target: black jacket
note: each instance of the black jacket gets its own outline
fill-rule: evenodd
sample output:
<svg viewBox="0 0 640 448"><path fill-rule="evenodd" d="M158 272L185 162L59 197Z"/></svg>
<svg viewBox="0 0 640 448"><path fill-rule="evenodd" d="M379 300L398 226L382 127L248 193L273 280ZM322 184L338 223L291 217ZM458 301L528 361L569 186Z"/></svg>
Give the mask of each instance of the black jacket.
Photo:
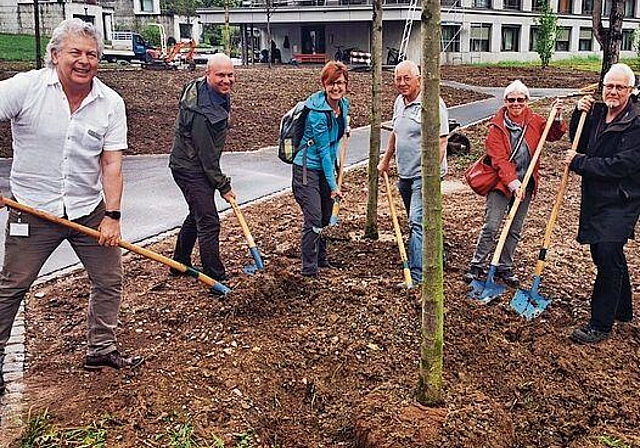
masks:
<svg viewBox="0 0 640 448"><path fill-rule="evenodd" d="M174 129L174 140L169 163L170 168L175 171L197 174L204 173L214 188L224 194L231 190L230 178L222 173L220 166L220 159L226 139L229 114L221 105L212 102L207 92L206 79L203 77L192 81L186 85L182 92L179 104L179 112Z"/></svg>
<svg viewBox="0 0 640 448"><path fill-rule="evenodd" d="M607 110L603 103L596 103L589 114L579 144L578 153L570 165L570 169L582 176L580 220L577 239L580 243L589 244L604 242L622 242L634 237L634 229L640 213L640 104L631 99L624 111L612 122L604 126ZM574 137L581 112L575 109L572 117L569 136Z"/></svg>

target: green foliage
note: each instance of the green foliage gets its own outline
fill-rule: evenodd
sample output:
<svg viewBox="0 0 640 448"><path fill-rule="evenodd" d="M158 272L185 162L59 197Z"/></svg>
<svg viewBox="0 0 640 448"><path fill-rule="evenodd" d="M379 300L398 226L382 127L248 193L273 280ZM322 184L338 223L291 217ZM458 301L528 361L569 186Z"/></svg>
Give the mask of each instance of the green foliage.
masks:
<svg viewBox="0 0 640 448"><path fill-rule="evenodd" d="M614 437L612 436L604 435L599 437L599 441L607 447L616 448L630 448L630 445L629 445L625 443L621 440Z"/></svg>
<svg viewBox="0 0 640 448"><path fill-rule="evenodd" d="M33 35L0 34L0 59L11 61L35 61L35 39ZM42 57L44 58L46 46L49 40L49 36L41 36Z"/></svg>
<svg viewBox="0 0 640 448"><path fill-rule="evenodd" d="M557 16L553 11L548 0L543 0L540 16L535 19L535 22L538 26L538 30L537 39L535 43L535 50L540 57L542 69L548 67L554 52L557 35Z"/></svg>
<svg viewBox="0 0 640 448"><path fill-rule="evenodd" d="M145 41L154 46L161 46L160 29L156 26L149 25L144 28L141 34Z"/></svg>
<svg viewBox="0 0 640 448"><path fill-rule="evenodd" d="M106 416L101 420L80 428L60 429L54 426L51 422L51 416L46 410L45 412L29 420L20 442L20 448L56 448L66 446L72 446L78 448L106 448L106 441L107 431L105 427L110 420L110 417Z"/></svg>
<svg viewBox="0 0 640 448"><path fill-rule="evenodd" d="M161 0L161 11L164 13L178 14L183 16L192 17L196 15L196 9L205 6L202 0Z"/></svg>

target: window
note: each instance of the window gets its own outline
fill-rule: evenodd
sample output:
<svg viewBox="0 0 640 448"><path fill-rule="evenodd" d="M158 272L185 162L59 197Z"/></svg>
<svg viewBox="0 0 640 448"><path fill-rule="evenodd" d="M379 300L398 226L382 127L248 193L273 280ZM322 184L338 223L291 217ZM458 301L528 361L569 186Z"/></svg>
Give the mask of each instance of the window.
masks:
<svg viewBox="0 0 640 448"><path fill-rule="evenodd" d="M460 52L460 25L442 25L441 29L442 33L442 51L447 52Z"/></svg>
<svg viewBox="0 0 640 448"><path fill-rule="evenodd" d="M556 42L556 51L561 52L566 52L570 51L571 28L562 27L558 27Z"/></svg>
<svg viewBox="0 0 640 448"><path fill-rule="evenodd" d="M471 24L470 37L470 52L490 52L490 42L491 24Z"/></svg>
<svg viewBox="0 0 640 448"><path fill-rule="evenodd" d="M558 0L558 14L572 14L572 0Z"/></svg>
<svg viewBox="0 0 640 448"><path fill-rule="evenodd" d="M592 51L593 47L593 30L590 28L580 28L579 41L579 46L578 51Z"/></svg>
<svg viewBox="0 0 640 448"><path fill-rule="evenodd" d="M503 5L503 9L510 10L521 10L521 0L504 0Z"/></svg>
<svg viewBox="0 0 640 448"><path fill-rule="evenodd" d="M490 9L492 8L492 4L491 0L473 0L473 8L484 9Z"/></svg>
<svg viewBox="0 0 640 448"><path fill-rule="evenodd" d="M179 26L180 35L180 39L191 39L192 37L192 29L193 25L192 24L180 23Z"/></svg>
<svg viewBox="0 0 640 448"><path fill-rule="evenodd" d="M536 44L538 39L539 33L539 28L537 27L532 26L530 29L530 40L529 51L536 51Z"/></svg>
<svg viewBox="0 0 640 448"><path fill-rule="evenodd" d="M582 0L582 14L587 15L591 15L593 11L593 1L595 0Z"/></svg>
<svg viewBox="0 0 640 448"><path fill-rule="evenodd" d="M624 51L634 51L634 30L622 30L622 37L621 50Z"/></svg>
<svg viewBox="0 0 640 448"><path fill-rule="evenodd" d="M547 3L548 0L532 0L532 12L541 12L545 3Z"/></svg>
<svg viewBox="0 0 640 448"><path fill-rule="evenodd" d="M630 18L634 17L635 1L636 0L625 0L624 7L624 17L628 17Z"/></svg>
<svg viewBox="0 0 640 448"><path fill-rule="evenodd" d="M460 0L440 0L441 6L449 8L454 8L452 7L460 6Z"/></svg>
<svg viewBox="0 0 640 448"><path fill-rule="evenodd" d="M140 2L140 12L151 13L154 11L153 4L153 0L139 0Z"/></svg>
<svg viewBox="0 0 640 448"><path fill-rule="evenodd" d="M512 26L506 25L502 27L502 34L501 51L506 52L515 52L519 51L520 26Z"/></svg>

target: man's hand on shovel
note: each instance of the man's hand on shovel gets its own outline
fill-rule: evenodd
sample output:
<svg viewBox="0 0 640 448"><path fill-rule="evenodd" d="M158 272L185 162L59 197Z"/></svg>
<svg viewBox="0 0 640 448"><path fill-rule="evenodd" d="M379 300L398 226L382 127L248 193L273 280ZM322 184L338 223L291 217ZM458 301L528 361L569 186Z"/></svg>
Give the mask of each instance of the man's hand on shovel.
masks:
<svg viewBox="0 0 640 448"><path fill-rule="evenodd" d="M233 190L234 189L232 189L227 192L223 194L221 194L222 198L228 203L231 203L232 200L236 200L236 196Z"/></svg>

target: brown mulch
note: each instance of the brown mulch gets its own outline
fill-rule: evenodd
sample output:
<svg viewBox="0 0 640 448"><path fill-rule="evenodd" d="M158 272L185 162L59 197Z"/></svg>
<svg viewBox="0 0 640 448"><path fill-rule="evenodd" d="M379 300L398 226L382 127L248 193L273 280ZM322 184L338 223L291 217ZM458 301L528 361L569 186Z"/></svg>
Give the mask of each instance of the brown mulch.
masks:
<svg viewBox="0 0 640 448"><path fill-rule="evenodd" d="M637 323L616 327L611 339L594 347L570 344L567 333L588 317L588 294L595 274L586 248L575 243L580 181L573 175L545 270L540 292L554 301L541 317L529 323L510 309L511 288L492 305L481 306L466 298L467 287L461 280L482 223L483 200L467 190L443 197L447 258L444 274L445 316L444 407L427 410L415 404L414 393L418 377L421 308L418 291L404 292L395 286L403 279L384 191L380 192L378 215L380 240L362 240L366 199L364 168L346 173L346 198L338 229L332 231L329 254L337 269L322 272L319 279L310 280L299 275L298 243L301 215L290 193L249 207L244 212L267 265L266 271L251 277L242 274L242 266L252 264L235 217L229 216L222 223L221 250L231 276L232 295L223 301L209 296L203 287L185 278L168 277L166 267L131 254L126 257L126 284L118 335L124 350L147 356L146 364L135 372L85 373L81 368L85 337L85 311L89 288L84 273L51 282L27 295L27 398L32 414L48 409L59 426L82 426L106 416L110 447L168 446L166 429L177 422L189 422L198 436L210 440L215 433L233 447L239 434L253 433L255 447L571 447L628 446L640 446L640 401L636 392L640 379L640 328ZM517 254L517 271L527 288L562 171L562 155L569 145L565 140L545 148L541 176L545 180L531 210ZM628 244L629 269L636 284L640 281L640 253L636 243ZM173 238L150 247L169 257ZM453 159L452 177L458 178L463 162ZM469 131L481 142L486 128L478 126ZM544 114L548 103L535 105ZM396 208L403 209L396 193Z"/></svg>

